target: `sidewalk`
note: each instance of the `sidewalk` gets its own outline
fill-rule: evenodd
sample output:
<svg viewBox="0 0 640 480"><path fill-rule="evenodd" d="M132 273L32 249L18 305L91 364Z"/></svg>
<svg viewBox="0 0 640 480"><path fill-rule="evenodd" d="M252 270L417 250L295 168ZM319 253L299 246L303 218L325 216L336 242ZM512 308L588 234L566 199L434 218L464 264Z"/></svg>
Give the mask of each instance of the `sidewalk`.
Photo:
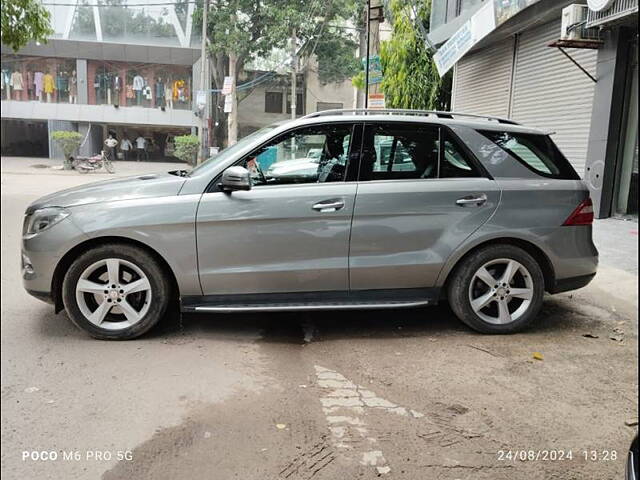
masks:
<svg viewBox="0 0 640 480"><path fill-rule="evenodd" d="M86 174L82 174L73 170L59 170L51 167L61 166L63 161L54 159L27 157L18 157L2 156L0 162L0 169L3 174L51 175L82 176L83 178L99 180L115 176L117 177L167 171L179 169L190 169L191 167L185 163L171 162L151 162L117 161L113 162L116 171L115 174L109 174L103 169L99 171Z"/></svg>

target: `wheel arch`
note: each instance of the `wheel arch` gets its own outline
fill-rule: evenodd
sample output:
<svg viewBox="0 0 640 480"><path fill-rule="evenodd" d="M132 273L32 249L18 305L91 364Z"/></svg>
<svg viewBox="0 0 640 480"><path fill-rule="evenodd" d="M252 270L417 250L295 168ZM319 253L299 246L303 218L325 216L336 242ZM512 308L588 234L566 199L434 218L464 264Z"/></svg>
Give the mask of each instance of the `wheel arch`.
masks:
<svg viewBox="0 0 640 480"><path fill-rule="evenodd" d="M529 241L521 238L511 237L500 237L486 240L471 246L456 260L451 264L447 270L443 271L444 276L441 291L444 296L448 289L448 285L456 269L472 254L480 249L490 245L510 245L518 247L530 254L536 260L542 271L544 279L544 288L546 292L555 286L555 271L551 262L548 256L540 247Z"/></svg>
<svg viewBox="0 0 640 480"><path fill-rule="evenodd" d="M103 236L86 240L76 245L64 254L58 262L54 271L52 279L51 290L52 297L55 307L55 313L58 313L65 308L62 301L62 286L65 275L71 265L76 258L89 250L103 245L116 243L134 246L145 250L155 258L161 267L169 276L171 286L172 296L179 297L180 293L176 276L169 264L155 249L144 243L130 238L118 236Z"/></svg>

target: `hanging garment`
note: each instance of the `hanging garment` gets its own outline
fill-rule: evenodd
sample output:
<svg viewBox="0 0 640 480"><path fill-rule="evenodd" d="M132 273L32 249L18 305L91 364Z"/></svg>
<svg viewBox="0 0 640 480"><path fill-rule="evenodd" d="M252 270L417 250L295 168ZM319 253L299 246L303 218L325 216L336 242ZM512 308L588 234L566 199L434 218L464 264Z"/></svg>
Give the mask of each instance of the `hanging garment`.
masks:
<svg viewBox="0 0 640 480"><path fill-rule="evenodd" d="M125 88L125 97L129 99L131 99L135 98L135 94L132 85L127 85Z"/></svg>
<svg viewBox="0 0 640 480"><path fill-rule="evenodd" d="M50 94L54 92L55 88L55 82L53 76L48 73L44 75L43 80L43 89L45 93Z"/></svg>
<svg viewBox="0 0 640 480"><path fill-rule="evenodd" d="M184 87L185 83L184 80L178 80L174 82L173 87L173 98L174 100L178 100L180 96L180 90Z"/></svg>
<svg viewBox="0 0 640 480"><path fill-rule="evenodd" d="M122 86L122 82L120 76L114 74L112 82L113 88L113 89L118 91L121 90Z"/></svg>
<svg viewBox="0 0 640 480"><path fill-rule="evenodd" d="M56 89L60 92L67 92L69 88L69 79L68 77L61 74L58 74L56 78Z"/></svg>
<svg viewBox="0 0 640 480"><path fill-rule="evenodd" d="M150 86L148 85L143 88L142 93L145 99L146 98L148 100L152 100L153 96L152 95L152 90Z"/></svg>
<svg viewBox="0 0 640 480"><path fill-rule="evenodd" d="M140 91L144 88L145 84L144 78L139 75L136 75L133 79L133 90Z"/></svg>
<svg viewBox="0 0 640 480"><path fill-rule="evenodd" d="M28 70L26 75L27 77L27 88L30 92L31 91L34 89L33 80L33 73L29 71Z"/></svg>
<svg viewBox="0 0 640 480"><path fill-rule="evenodd" d="M165 106L165 90L164 85L161 81L157 81L155 84L155 106L157 107L161 107Z"/></svg>
<svg viewBox="0 0 640 480"><path fill-rule="evenodd" d="M75 97L77 96L77 77L72 75L69 79L69 95Z"/></svg>
<svg viewBox="0 0 640 480"><path fill-rule="evenodd" d="M165 88L165 100L168 101L172 100L173 98L173 94L171 84L171 82L167 82L167 84Z"/></svg>
<svg viewBox="0 0 640 480"><path fill-rule="evenodd" d="M15 90L19 90L19 91L23 90L23 83L24 85L22 73L19 71L14 71L11 76L10 84L13 88Z"/></svg>
<svg viewBox="0 0 640 480"><path fill-rule="evenodd" d="M44 73L38 71L34 73L34 79L35 93L37 97L40 97L42 93L43 89Z"/></svg>
<svg viewBox="0 0 640 480"><path fill-rule="evenodd" d="M6 86L10 86L11 84L11 75L9 71L10 70L2 70L1 75L1 83L3 91L5 87Z"/></svg>

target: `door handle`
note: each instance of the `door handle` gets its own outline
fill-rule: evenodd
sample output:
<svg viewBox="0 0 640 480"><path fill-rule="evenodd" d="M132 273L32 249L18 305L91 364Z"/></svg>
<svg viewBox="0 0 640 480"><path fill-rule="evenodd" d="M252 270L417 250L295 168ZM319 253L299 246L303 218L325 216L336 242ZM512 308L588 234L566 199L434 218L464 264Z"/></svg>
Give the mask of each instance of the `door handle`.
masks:
<svg viewBox="0 0 640 480"><path fill-rule="evenodd" d="M322 213L327 213L334 212L343 208L345 204L343 200L328 200L326 201L318 202L312 206L312 209L318 211Z"/></svg>
<svg viewBox="0 0 640 480"><path fill-rule="evenodd" d="M486 194L481 194L479 195L469 195L456 200L456 204L460 206L480 206L487 202L487 198Z"/></svg>

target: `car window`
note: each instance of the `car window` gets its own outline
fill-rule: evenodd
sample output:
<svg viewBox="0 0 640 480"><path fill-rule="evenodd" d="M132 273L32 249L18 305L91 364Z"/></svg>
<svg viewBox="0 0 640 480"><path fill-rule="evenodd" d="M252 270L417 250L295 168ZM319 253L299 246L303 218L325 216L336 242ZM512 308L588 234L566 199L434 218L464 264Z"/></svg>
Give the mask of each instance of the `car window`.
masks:
<svg viewBox="0 0 640 480"><path fill-rule="evenodd" d="M437 127L413 125L383 124L367 125L363 147L360 176L360 180L416 179L437 177L438 151L439 151L438 140L439 131Z"/></svg>
<svg viewBox="0 0 640 480"><path fill-rule="evenodd" d="M552 141L547 135L500 131L481 131L479 132L528 168L544 176L565 179L575 179L579 178L569 163Z"/></svg>
<svg viewBox="0 0 640 480"><path fill-rule="evenodd" d="M330 125L315 125L294 130L279 137L246 156L242 163L251 173L253 186L309 183L339 182L344 181L346 173L348 153L352 134L352 124L332 124Z"/></svg>
<svg viewBox="0 0 640 480"><path fill-rule="evenodd" d="M440 127L427 125L378 124L367 126L362 153L360 180L419 179L468 177L476 177L481 176L467 155L447 132L443 130L444 142L444 150L440 158Z"/></svg>
<svg viewBox="0 0 640 480"><path fill-rule="evenodd" d="M444 134L444 149L439 171L439 178L474 177L482 176L473 165L464 151L446 131Z"/></svg>

